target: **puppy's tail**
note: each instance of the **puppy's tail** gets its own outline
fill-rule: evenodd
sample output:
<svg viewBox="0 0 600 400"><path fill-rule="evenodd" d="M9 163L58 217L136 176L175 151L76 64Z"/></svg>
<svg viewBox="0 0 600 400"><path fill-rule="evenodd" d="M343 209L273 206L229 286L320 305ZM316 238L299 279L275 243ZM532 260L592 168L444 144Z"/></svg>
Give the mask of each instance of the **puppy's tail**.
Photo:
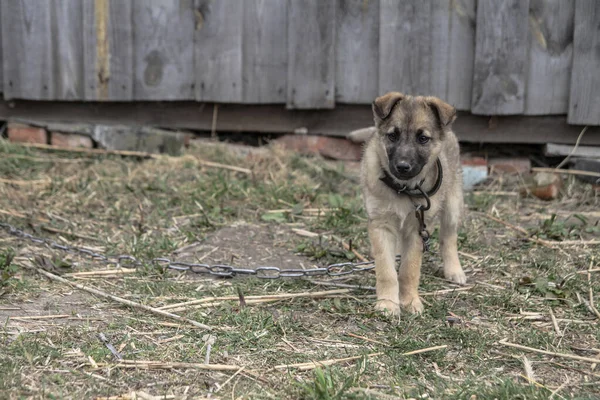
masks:
<svg viewBox="0 0 600 400"><path fill-rule="evenodd" d="M364 128L352 131L345 137L351 141L356 143L360 143L368 141L376 131L376 127L367 127L369 128Z"/></svg>

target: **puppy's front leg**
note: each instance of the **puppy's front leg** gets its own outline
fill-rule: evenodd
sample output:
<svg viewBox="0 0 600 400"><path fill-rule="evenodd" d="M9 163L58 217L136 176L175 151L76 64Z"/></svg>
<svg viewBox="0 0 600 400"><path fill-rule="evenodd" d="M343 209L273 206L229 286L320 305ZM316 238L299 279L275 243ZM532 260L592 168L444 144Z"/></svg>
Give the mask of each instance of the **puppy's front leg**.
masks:
<svg viewBox="0 0 600 400"><path fill-rule="evenodd" d="M421 313L423 310L423 305L419 297L418 292L422 260L423 246L422 240L416 229L408 229L402 236L402 246L401 262L399 274L399 289L400 305L407 310L413 313Z"/></svg>
<svg viewBox="0 0 600 400"><path fill-rule="evenodd" d="M463 203L462 193L459 187L447 198L446 203L441 216L440 239L440 246L444 267L444 274L446 279L462 285L466 283L466 276L462 268L458 257L457 242L457 234Z"/></svg>
<svg viewBox="0 0 600 400"><path fill-rule="evenodd" d="M371 220L368 224L368 231L372 249L372 254L375 260L377 302L376 309L398 315L400 311L399 303L398 279L395 265L396 235L384 221Z"/></svg>

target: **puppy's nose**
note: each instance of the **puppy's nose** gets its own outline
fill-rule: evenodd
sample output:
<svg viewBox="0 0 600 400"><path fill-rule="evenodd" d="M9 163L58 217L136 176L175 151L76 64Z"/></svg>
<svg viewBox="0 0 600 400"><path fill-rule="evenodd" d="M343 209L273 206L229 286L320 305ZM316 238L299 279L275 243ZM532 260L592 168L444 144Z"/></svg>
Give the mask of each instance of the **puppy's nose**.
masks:
<svg viewBox="0 0 600 400"><path fill-rule="evenodd" d="M396 163L396 168L399 173L406 173L410 171L411 167L411 166L408 162L404 161L400 161Z"/></svg>

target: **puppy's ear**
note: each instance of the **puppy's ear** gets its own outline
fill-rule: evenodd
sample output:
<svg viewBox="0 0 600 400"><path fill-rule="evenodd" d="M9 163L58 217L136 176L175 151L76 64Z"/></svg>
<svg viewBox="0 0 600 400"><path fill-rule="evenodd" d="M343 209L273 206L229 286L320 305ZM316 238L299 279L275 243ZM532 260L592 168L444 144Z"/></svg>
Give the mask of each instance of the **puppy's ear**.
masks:
<svg viewBox="0 0 600 400"><path fill-rule="evenodd" d="M373 112L376 122L378 123L387 118L391 113L395 105L404 98L404 94L397 92L390 92L386 94L375 99L375 100L372 104Z"/></svg>
<svg viewBox="0 0 600 400"><path fill-rule="evenodd" d="M456 119L456 110L454 107L438 98L436 97L430 96L425 98L426 103L430 108L439 122L441 128L451 125Z"/></svg>

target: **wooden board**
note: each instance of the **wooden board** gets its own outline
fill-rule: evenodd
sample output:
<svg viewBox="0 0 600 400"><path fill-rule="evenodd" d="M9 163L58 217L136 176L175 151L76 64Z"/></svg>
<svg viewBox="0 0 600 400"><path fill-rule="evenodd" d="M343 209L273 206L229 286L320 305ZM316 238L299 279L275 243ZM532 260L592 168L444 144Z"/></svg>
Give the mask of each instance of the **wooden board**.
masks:
<svg viewBox="0 0 600 400"><path fill-rule="evenodd" d="M16 100L12 101L0 101L0 120L14 119L39 120L52 122L74 122L147 125L158 127L201 130L210 132L213 119L213 105L200 105L196 102L132 102L128 103L110 102L45 102ZM240 132L287 133L299 128L306 128L309 134L320 134L345 137L350 131L371 126L373 121L371 105L349 105L339 104L333 110L287 110L279 105L256 105L222 104L219 109L217 130L224 132ZM531 117L520 116L486 117L460 112L453 128L461 141L480 143L556 143L573 144L581 131L581 127L568 125L565 116ZM581 140L581 144L600 145L600 127L590 127Z"/></svg>
<svg viewBox="0 0 600 400"><path fill-rule="evenodd" d="M581 157L596 158L600 159L600 147L596 146L578 146L576 150L573 153L574 145L565 145L549 143L544 146L544 155L553 157L560 156L566 156L570 155L574 157Z"/></svg>
<svg viewBox="0 0 600 400"><path fill-rule="evenodd" d="M53 68L54 100L82 100L84 96L83 61L83 8L81 0L51 0L51 33L53 40Z"/></svg>
<svg viewBox="0 0 600 400"><path fill-rule="evenodd" d="M195 66L196 70L195 83L195 97L197 101L242 102L242 42L243 8L238 0L195 0Z"/></svg>
<svg viewBox="0 0 600 400"><path fill-rule="evenodd" d="M193 0L133 0L133 5L134 71L134 98L138 100L189 100L194 99L195 70L194 65L194 37L195 23Z"/></svg>
<svg viewBox="0 0 600 400"><path fill-rule="evenodd" d="M475 51L475 34L476 0L455 0L450 2L449 31L449 59L444 68L447 72L446 92L444 99L459 110L470 110L471 106L472 85L473 79L473 67ZM434 38L433 52L435 57L438 47L435 43L439 40L441 44L445 43L444 37L438 39ZM446 0L437 0L432 7L436 8L440 7L440 3L446 3ZM433 24L437 23L434 18Z"/></svg>
<svg viewBox="0 0 600 400"><path fill-rule="evenodd" d="M3 52L1 48L0 49L0 92L3 92L3 69L4 71L3 64ZM2 8L0 5L0 48L2 45L2 31L1 27L2 23L2 19L1 14L2 16Z"/></svg>
<svg viewBox="0 0 600 400"><path fill-rule="evenodd" d="M568 121L573 124L600 124L600 0L576 0L573 65L572 69Z"/></svg>
<svg viewBox="0 0 600 400"><path fill-rule="evenodd" d="M132 22L132 5L131 0L112 1L108 0L90 0L83 2L84 56L84 95L86 100L96 100L129 101L133 99L133 45Z"/></svg>
<svg viewBox="0 0 600 400"><path fill-rule="evenodd" d="M52 71L52 37L50 27L52 3L49 1L27 0L0 1L1 12L2 46L4 69L4 95L5 99L16 98L23 98L39 100L49 100L54 98L54 85Z"/></svg>
<svg viewBox="0 0 600 400"><path fill-rule="evenodd" d="M379 42L379 36L380 0L339 0L336 11L335 76L336 81L335 90L335 98L337 102L370 104L379 94L378 82Z"/></svg>
<svg viewBox="0 0 600 400"><path fill-rule="evenodd" d="M271 103L286 103L287 89L287 1L253 0L246 0L242 3L244 8L243 57L243 102L248 103L260 104Z"/></svg>
<svg viewBox="0 0 600 400"><path fill-rule="evenodd" d="M472 103L472 110L473 114L494 115L503 115L520 114L524 111L525 89L525 82L527 69L528 27L528 18L529 0L479 0L477 7L476 45L473 84Z"/></svg>
<svg viewBox="0 0 600 400"><path fill-rule="evenodd" d="M574 2L561 0L530 0L529 31L530 51L529 49L525 110L526 115L566 114L568 110L569 90L573 50L574 10Z"/></svg>
<svg viewBox="0 0 600 400"><path fill-rule="evenodd" d="M380 7L380 37L379 60L379 92L398 91L413 95L427 95L431 93L431 78L430 69L432 61L431 52L431 0L413 1L382 0Z"/></svg>
<svg viewBox="0 0 600 400"><path fill-rule="evenodd" d="M293 0L288 2L288 64L287 107L291 109L328 108L333 108L335 104L335 18L336 7L335 1L311 0Z"/></svg>
<svg viewBox="0 0 600 400"><path fill-rule="evenodd" d="M449 75L448 65L452 55L452 43L450 35L451 28L450 19L452 5L450 1L438 0L430 0L431 4L430 23L430 49L431 53L430 58L430 67L427 72L430 77L430 88L428 94L447 100ZM425 73L424 69L421 74Z"/></svg>

